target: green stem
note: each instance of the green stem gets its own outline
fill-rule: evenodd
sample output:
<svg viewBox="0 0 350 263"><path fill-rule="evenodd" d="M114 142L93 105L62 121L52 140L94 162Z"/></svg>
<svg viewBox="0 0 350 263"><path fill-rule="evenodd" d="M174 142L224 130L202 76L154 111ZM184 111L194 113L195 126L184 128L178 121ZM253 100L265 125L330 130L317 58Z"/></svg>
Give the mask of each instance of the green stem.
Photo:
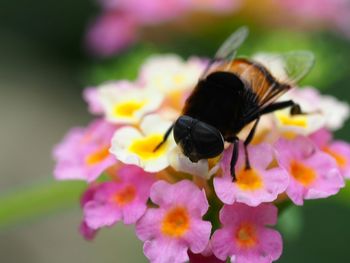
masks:
<svg viewBox="0 0 350 263"><path fill-rule="evenodd" d="M38 182L29 186L21 187L21 189L14 189L6 193L2 193L0 196L0 229L8 227L17 224L26 222L29 220L60 210L71 207L79 204L79 197L86 184L83 182L75 182L71 181L67 182L56 182L52 180L46 180L44 181Z"/></svg>

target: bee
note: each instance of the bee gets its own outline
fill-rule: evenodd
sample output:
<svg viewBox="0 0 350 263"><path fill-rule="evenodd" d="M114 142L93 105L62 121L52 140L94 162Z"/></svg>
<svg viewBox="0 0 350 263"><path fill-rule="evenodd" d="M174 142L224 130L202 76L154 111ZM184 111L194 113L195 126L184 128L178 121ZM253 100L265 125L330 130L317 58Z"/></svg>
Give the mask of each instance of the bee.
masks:
<svg viewBox="0 0 350 263"><path fill-rule="evenodd" d="M280 80L275 76L262 64L254 60L243 58L236 58L237 51L248 36L248 30L245 26L235 32L223 43L207 66L193 91L186 101L181 115L166 132L162 142L154 149L156 150L165 143L172 131L176 143L180 148L183 154L193 162L197 162L202 159L214 158L222 153L224 149L224 142L233 143L233 151L230 165L230 169L233 181L236 181L235 168L238 157L239 140L237 134L248 124L253 123L251 130L244 141L245 169L251 169L247 148L253 138L259 123L260 118L264 115L281 109L290 108L291 114L304 114L298 104L291 100L276 102L277 98L291 89L297 81L304 77L310 70L314 63L314 55L307 51L298 51L277 55L273 58L281 64L287 76L286 80Z"/></svg>

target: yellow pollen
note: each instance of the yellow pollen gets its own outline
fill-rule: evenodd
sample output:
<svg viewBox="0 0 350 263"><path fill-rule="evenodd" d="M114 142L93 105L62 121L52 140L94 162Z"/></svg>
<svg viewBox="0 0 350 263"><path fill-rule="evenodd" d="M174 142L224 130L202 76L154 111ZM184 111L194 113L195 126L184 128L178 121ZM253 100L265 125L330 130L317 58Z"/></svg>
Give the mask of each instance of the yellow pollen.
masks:
<svg viewBox="0 0 350 263"><path fill-rule="evenodd" d="M85 161L87 165L94 165L101 162L107 158L109 154L109 147L104 147L92 153L87 156L86 155Z"/></svg>
<svg viewBox="0 0 350 263"><path fill-rule="evenodd" d="M314 182L316 178L316 174L314 170L310 167L307 166L300 162L296 161L293 160L290 165L291 173L295 180L296 180L301 184L306 187L311 185Z"/></svg>
<svg viewBox="0 0 350 263"><path fill-rule="evenodd" d="M141 100L129 100L131 101L127 101L116 104L114 108L114 115L118 117L133 117L136 111L140 110L143 106L144 107L147 102L145 100L139 101Z"/></svg>
<svg viewBox="0 0 350 263"><path fill-rule="evenodd" d="M129 151L136 154L143 159L150 159L157 158L165 153L167 143L164 143L157 151L153 151L159 144L163 139L163 134L151 134L146 137L137 139L134 140L129 147Z"/></svg>
<svg viewBox="0 0 350 263"><path fill-rule="evenodd" d="M282 125L294 126L298 126L303 128L307 128L307 118L306 116L298 115L288 115L283 112L279 112L281 113L276 113L277 118L278 118Z"/></svg>
<svg viewBox="0 0 350 263"><path fill-rule="evenodd" d="M183 74L177 74L173 76L173 81L176 83L174 84L180 85L184 83L185 79L185 78Z"/></svg>
<svg viewBox="0 0 350 263"><path fill-rule="evenodd" d="M333 150L332 151L329 147L325 147L324 146L323 151L330 155L335 159L337 163L340 168L345 168L345 167L347 164L347 159L342 155L338 153Z"/></svg>
<svg viewBox="0 0 350 263"><path fill-rule="evenodd" d="M180 237L184 235L187 231L189 229L190 223L190 219L188 213L188 211L183 207L176 207L167 212L162 221L161 228L162 233L165 235L172 237Z"/></svg>
<svg viewBox="0 0 350 263"><path fill-rule="evenodd" d="M256 245L258 240L257 239L256 229L255 229L254 225L253 225L249 223L242 223L235 233L235 239L238 244L241 248L250 248L255 245Z"/></svg>
<svg viewBox="0 0 350 263"><path fill-rule="evenodd" d="M236 177L237 179L236 183L238 187L242 189L243 190L248 190L253 191L259 189L263 187L263 183L261 179L261 175L254 169L243 169L239 172L238 172Z"/></svg>
<svg viewBox="0 0 350 263"><path fill-rule="evenodd" d="M136 195L136 190L134 186L130 185L128 186L114 194L113 197L112 196L114 202L122 206L128 204L134 200Z"/></svg>

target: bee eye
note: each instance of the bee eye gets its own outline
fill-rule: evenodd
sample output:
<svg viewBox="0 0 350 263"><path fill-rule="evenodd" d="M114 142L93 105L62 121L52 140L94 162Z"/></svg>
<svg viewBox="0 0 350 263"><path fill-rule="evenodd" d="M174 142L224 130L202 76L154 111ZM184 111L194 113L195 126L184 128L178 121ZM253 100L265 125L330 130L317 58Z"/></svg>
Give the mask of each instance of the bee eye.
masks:
<svg viewBox="0 0 350 263"><path fill-rule="evenodd" d="M212 126L203 122L199 121L195 125L192 130L192 137L195 148L198 155L201 156L201 159L206 159L215 157L219 155L224 149L224 140L219 130Z"/></svg>
<svg viewBox="0 0 350 263"><path fill-rule="evenodd" d="M182 140L190 136L190 134L194 121L194 119L188 116L182 116L178 118L174 125L173 133L174 135L174 139L177 144Z"/></svg>

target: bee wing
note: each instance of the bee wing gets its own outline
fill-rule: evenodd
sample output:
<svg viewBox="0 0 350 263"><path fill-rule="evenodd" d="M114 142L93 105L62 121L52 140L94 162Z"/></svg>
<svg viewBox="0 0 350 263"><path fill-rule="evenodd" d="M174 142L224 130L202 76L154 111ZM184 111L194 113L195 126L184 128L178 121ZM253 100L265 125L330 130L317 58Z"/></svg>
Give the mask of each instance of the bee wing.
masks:
<svg viewBox="0 0 350 263"><path fill-rule="evenodd" d="M256 96L257 103L260 109L269 105L275 101L279 97L289 90L310 71L314 63L314 57L312 53L307 51L296 51L283 54L263 55L266 57L256 56L254 60L243 59L243 58L234 60L230 67L230 71L239 76L245 83L247 88L251 88ZM255 109L251 109L253 110L247 114L254 114Z"/></svg>
<svg viewBox="0 0 350 263"><path fill-rule="evenodd" d="M279 54L271 54L265 53L258 54L252 58L253 60L261 64L268 69L279 82L283 83L287 83L291 85L295 85L310 72L313 67L315 62L315 58L312 52L300 50L301 51L295 51Z"/></svg>
<svg viewBox="0 0 350 263"><path fill-rule="evenodd" d="M249 28L244 26L240 28L231 34L224 42L217 51L215 55L214 59L221 60L231 60L235 57L237 49L241 46L247 37L249 33Z"/></svg>
<svg viewBox="0 0 350 263"><path fill-rule="evenodd" d="M244 26L238 29L231 34L224 42L217 51L213 59L209 61L208 65L207 66L202 74L201 79L205 78L212 70L214 68L220 67L221 65L225 64L227 69L228 70L230 66L230 61L232 61L235 57L237 53L237 49L240 47L247 37L249 33L249 28Z"/></svg>

